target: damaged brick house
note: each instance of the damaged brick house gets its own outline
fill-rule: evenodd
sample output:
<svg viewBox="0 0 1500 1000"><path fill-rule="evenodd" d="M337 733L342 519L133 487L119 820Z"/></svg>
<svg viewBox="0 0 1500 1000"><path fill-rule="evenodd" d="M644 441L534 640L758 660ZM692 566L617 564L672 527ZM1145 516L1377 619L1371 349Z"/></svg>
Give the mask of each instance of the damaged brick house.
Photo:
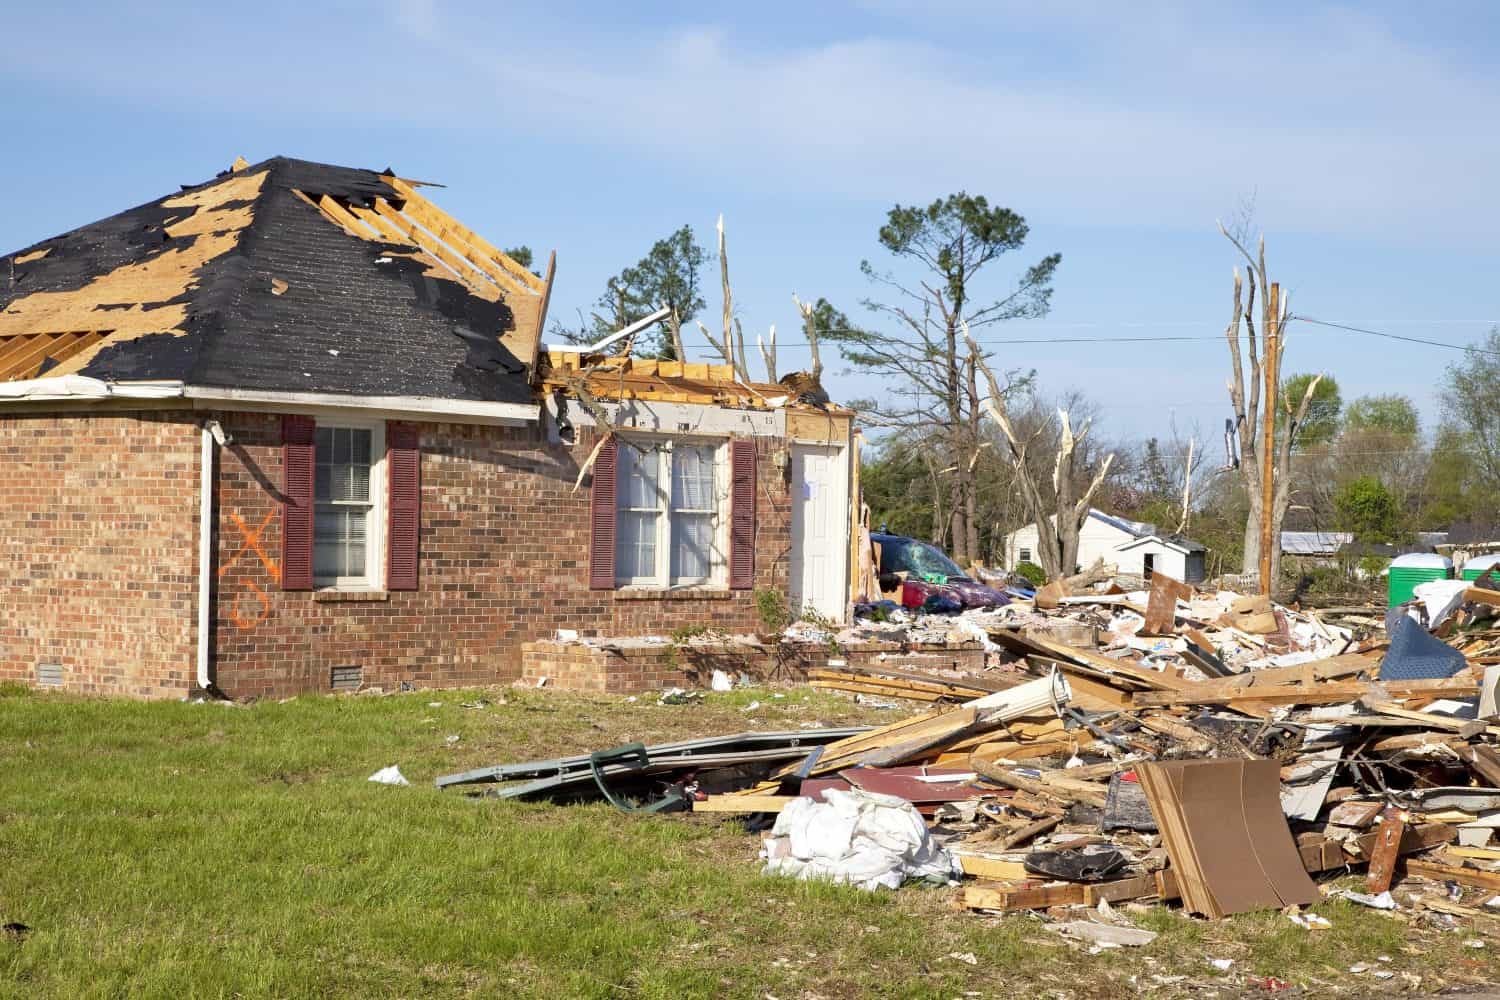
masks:
<svg viewBox="0 0 1500 1000"><path fill-rule="evenodd" d="M757 631L756 590L771 589L838 619L849 596L851 414L800 398L780 385L745 385L726 367L546 352L540 343L554 267L534 275L394 175L279 158L249 165L0 259L0 678L77 691L174 698L210 686L236 698L375 685L452 686L519 678L523 645L566 629L601 635L663 634L691 623Z"/></svg>

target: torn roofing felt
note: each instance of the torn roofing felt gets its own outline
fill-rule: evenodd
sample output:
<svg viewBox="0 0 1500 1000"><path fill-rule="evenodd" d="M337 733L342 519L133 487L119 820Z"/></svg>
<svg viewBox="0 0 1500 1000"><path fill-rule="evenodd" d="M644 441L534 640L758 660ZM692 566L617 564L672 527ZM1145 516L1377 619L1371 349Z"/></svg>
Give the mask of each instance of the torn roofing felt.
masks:
<svg viewBox="0 0 1500 1000"><path fill-rule="evenodd" d="M528 372L535 363L550 281L534 275L445 213L395 175L278 157L229 171L209 181L0 258L0 382L77 373L107 381L174 380L197 386L380 396L410 396L521 403L533 402Z"/></svg>

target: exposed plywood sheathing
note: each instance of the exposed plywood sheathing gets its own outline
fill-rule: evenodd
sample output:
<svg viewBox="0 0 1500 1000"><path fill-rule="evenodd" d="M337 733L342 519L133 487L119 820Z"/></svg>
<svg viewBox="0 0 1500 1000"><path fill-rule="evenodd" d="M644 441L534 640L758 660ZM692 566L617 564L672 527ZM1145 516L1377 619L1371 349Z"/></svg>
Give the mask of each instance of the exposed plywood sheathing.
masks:
<svg viewBox="0 0 1500 1000"><path fill-rule="evenodd" d="M26 264L44 258L50 253L50 248L46 248L32 252L16 256L13 262L18 265Z"/></svg>
<svg viewBox="0 0 1500 1000"><path fill-rule="evenodd" d="M390 174L381 175L399 198L377 198L368 206L325 194L315 197L302 191L297 193L350 234L370 241L408 246L417 252L409 256L427 263L429 277L460 281L470 293L491 302L505 302L514 320L512 329L500 333L500 340L516 358L533 365L540 342L545 301L550 291L551 267L547 280L537 277L502 251L442 211L406 181Z"/></svg>
<svg viewBox="0 0 1500 1000"><path fill-rule="evenodd" d="M183 335L188 317L186 299L203 264L235 249L243 230L252 222L252 206L268 174L235 175L222 182L163 201L162 208L183 212L162 228L166 237L182 243L139 262L123 265L70 291L41 291L13 299L0 315L0 381L34 377L47 356L61 362L47 371L49 377L77 373L103 348L151 334ZM36 350L50 344L53 349L33 358Z"/></svg>

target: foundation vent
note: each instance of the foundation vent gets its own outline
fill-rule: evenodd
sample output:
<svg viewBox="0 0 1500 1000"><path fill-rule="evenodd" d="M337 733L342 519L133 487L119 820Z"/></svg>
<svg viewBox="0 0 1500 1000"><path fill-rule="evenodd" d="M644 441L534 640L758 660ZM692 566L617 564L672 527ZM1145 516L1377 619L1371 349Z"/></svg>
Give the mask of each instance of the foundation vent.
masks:
<svg viewBox="0 0 1500 1000"><path fill-rule="evenodd" d="M351 692L358 691L362 685L362 666L358 665L333 666L331 673L331 689L336 692Z"/></svg>
<svg viewBox="0 0 1500 1000"><path fill-rule="evenodd" d="M64 672L62 664L48 663L39 663L36 668L36 681L39 686L60 687L64 684Z"/></svg>

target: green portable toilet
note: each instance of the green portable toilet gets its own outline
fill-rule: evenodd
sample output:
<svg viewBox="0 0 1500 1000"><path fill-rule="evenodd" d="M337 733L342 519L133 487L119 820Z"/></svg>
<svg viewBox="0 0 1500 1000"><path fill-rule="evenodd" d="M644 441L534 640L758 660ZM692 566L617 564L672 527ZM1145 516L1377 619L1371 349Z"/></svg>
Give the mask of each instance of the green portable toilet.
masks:
<svg viewBox="0 0 1500 1000"><path fill-rule="evenodd" d="M1392 607L1413 599L1415 587L1426 582L1453 578L1453 565L1450 558L1429 553L1411 553L1399 556L1392 561L1388 570L1388 600Z"/></svg>
<svg viewBox="0 0 1500 1000"><path fill-rule="evenodd" d="M1462 572L1462 579L1471 581L1477 579L1487 570L1500 564L1500 553L1493 553L1472 558L1464 564Z"/></svg>

